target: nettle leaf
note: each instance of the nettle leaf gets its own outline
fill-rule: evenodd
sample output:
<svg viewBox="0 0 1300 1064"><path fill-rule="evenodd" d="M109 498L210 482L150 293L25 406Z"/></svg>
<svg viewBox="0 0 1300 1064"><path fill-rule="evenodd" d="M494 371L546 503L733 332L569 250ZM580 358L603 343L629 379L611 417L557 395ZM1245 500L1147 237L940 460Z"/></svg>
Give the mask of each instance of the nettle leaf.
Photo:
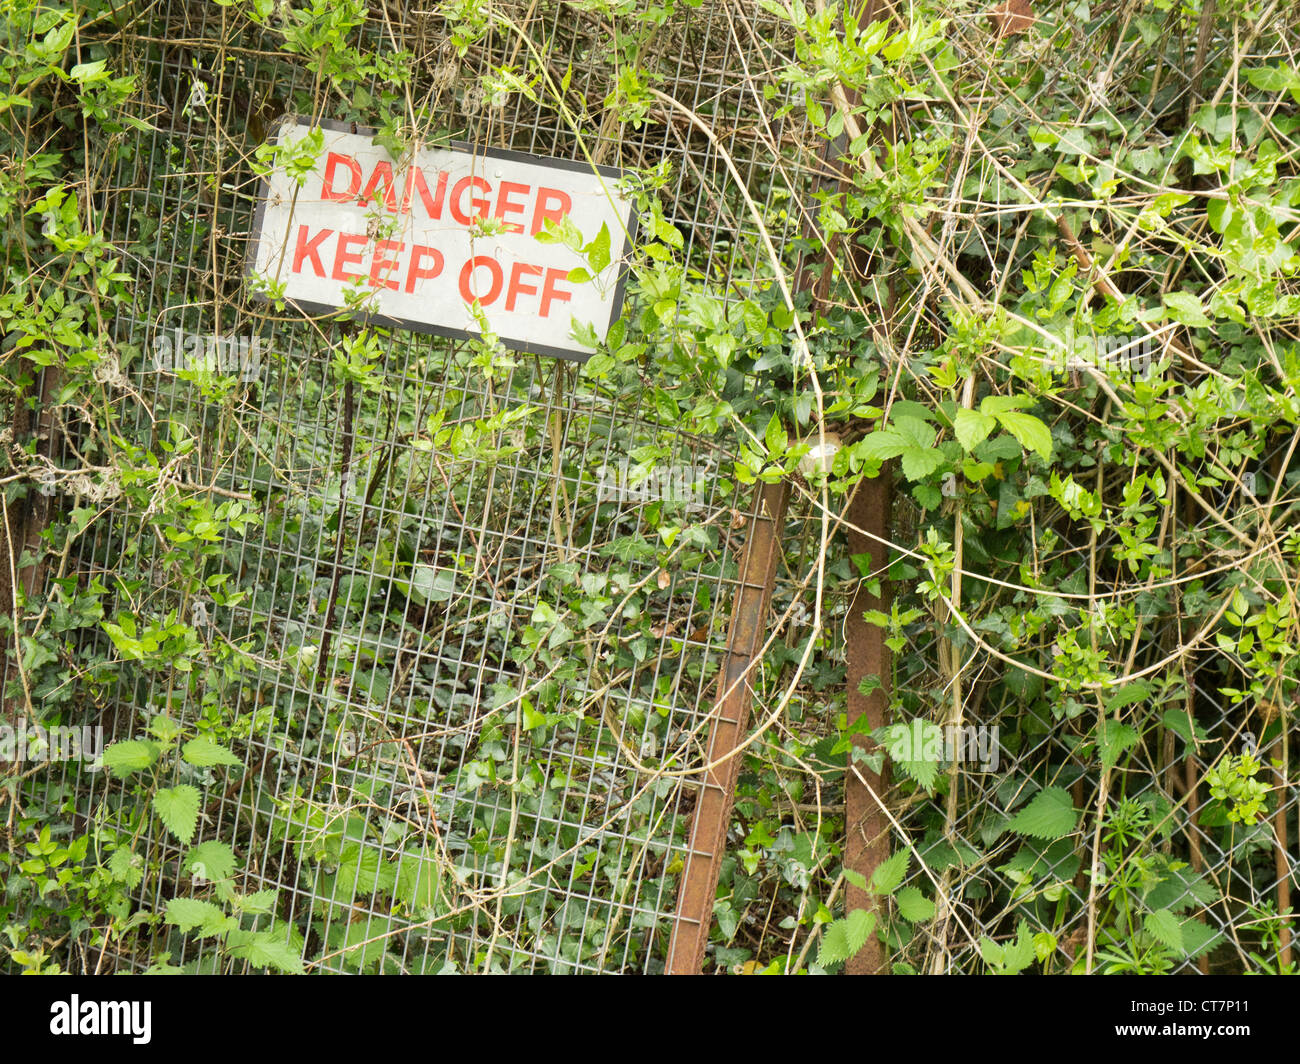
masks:
<svg viewBox="0 0 1300 1064"><path fill-rule="evenodd" d="M1108 769L1113 768L1124 752L1134 746L1139 741L1139 733L1132 727L1115 720L1108 719L1100 724L1097 744L1103 768Z"/></svg>
<svg viewBox="0 0 1300 1064"><path fill-rule="evenodd" d="M910 725L902 723L888 726L879 733L880 741L890 758L891 762L928 792L932 792L944 754L944 741L942 729L931 721L913 721Z"/></svg>
<svg viewBox="0 0 1300 1064"><path fill-rule="evenodd" d="M962 408L957 410L954 421L954 430L956 438L966 452L971 453L977 445L984 441L997 425L996 418L971 409Z"/></svg>
<svg viewBox="0 0 1300 1064"><path fill-rule="evenodd" d="M361 970L377 965L382 960L386 950L386 939L365 920L359 920L348 925L342 937L343 958L346 965Z"/></svg>
<svg viewBox="0 0 1300 1064"><path fill-rule="evenodd" d="M278 897L278 890L271 888L236 898L236 904L241 913L257 915L267 914L272 912Z"/></svg>
<svg viewBox="0 0 1300 1064"><path fill-rule="evenodd" d="M146 769L153 765L159 755L161 747L158 743L147 740L128 740L111 744L103 751L101 765L116 775L123 776Z"/></svg>
<svg viewBox="0 0 1300 1064"><path fill-rule="evenodd" d="M255 968L272 968L284 974L303 975L305 971L300 955L291 944L274 931L239 931L231 933L227 941L228 952L233 958L246 960Z"/></svg>
<svg viewBox="0 0 1300 1064"><path fill-rule="evenodd" d="M983 936L979 939L978 946L981 957L987 965L996 969L1002 966L1004 955L1003 947L987 936Z"/></svg>
<svg viewBox="0 0 1300 1064"><path fill-rule="evenodd" d="M1153 887L1144 899L1147 905L1154 909L1165 908L1177 913L1197 905L1208 906L1218 898L1218 891L1205 876L1195 873L1191 868L1169 869L1169 877Z"/></svg>
<svg viewBox="0 0 1300 1064"><path fill-rule="evenodd" d="M190 874L193 878L213 882L229 879L233 876L237 863L233 850L225 843L217 841L207 841L192 848L187 854L182 864L182 869Z"/></svg>
<svg viewBox="0 0 1300 1064"><path fill-rule="evenodd" d="M210 767L219 765L232 766L242 766L242 761L225 747L205 737L200 736L190 740L182 747L182 758L188 763L197 767Z"/></svg>
<svg viewBox="0 0 1300 1064"><path fill-rule="evenodd" d="M818 955L818 965L824 967L845 962L859 952L869 939L876 923L875 913L859 909L851 912L844 918L835 920L826 926L823 932Z"/></svg>
<svg viewBox="0 0 1300 1064"><path fill-rule="evenodd" d="M1023 920L1018 924L1016 941L1003 944L999 944L987 936L982 936L978 943L980 954L985 963L993 970L993 974L1005 975L1018 973L1033 963L1036 957L1034 937L1030 932L1027 923Z"/></svg>
<svg viewBox="0 0 1300 1064"><path fill-rule="evenodd" d="M1158 941L1180 955L1185 950L1180 920L1167 909L1161 909L1147 914L1144 918L1143 927Z"/></svg>
<svg viewBox="0 0 1300 1064"><path fill-rule="evenodd" d="M1056 840L1072 833L1077 825L1078 815L1072 804L1071 796L1067 790L1057 787L1049 787L1041 791L1007 823L1007 828L1015 833L1045 840Z"/></svg>
<svg viewBox="0 0 1300 1064"><path fill-rule="evenodd" d="M1007 944L1004 948L1003 964L1009 973L1017 973L1032 964L1036 958L1036 951L1034 947L1033 937L1026 922L1020 921L1017 931L1017 937L1014 943Z"/></svg>
<svg viewBox="0 0 1300 1064"><path fill-rule="evenodd" d="M879 865L872 874L870 889L874 894L889 896L904 881L910 862L910 852L904 848Z"/></svg>
<svg viewBox="0 0 1300 1064"><path fill-rule="evenodd" d="M197 931L199 938L216 937L238 928L238 922L213 903L190 898L175 898L168 901L166 908L165 923L178 927L183 932L187 933Z"/></svg>
<svg viewBox="0 0 1300 1064"><path fill-rule="evenodd" d="M404 902L415 911L433 907L437 899L440 881L440 872L437 864L426 848L418 852L405 852L401 855L394 890L394 897Z"/></svg>
<svg viewBox="0 0 1300 1064"><path fill-rule="evenodd" d="M903 918L912 922L920 922L927 921L933 918L936 910L935 903L924 895L918 888L909 886L899 890L895 897L899 913Z"/></svg>
<svg viewBox="0 0 1300 1064"><path fill-rule="evenodd" d="M172 834L184 844L189 844L193 837L196 827L201 794L195 787L188 785L179 785L175 787L160 790L154 795L153 804L156 813Z"/></svg>
<svg viewBox="0 0 1300 1064"><path fill-rule="evenodd" d="M1182 939L1182 948L1186 956L1192 959L1198 958L1214 947L1222 937L1222 932L1213 929L1203 922L1192 918L1181 921L1180 928Z"/></svg>

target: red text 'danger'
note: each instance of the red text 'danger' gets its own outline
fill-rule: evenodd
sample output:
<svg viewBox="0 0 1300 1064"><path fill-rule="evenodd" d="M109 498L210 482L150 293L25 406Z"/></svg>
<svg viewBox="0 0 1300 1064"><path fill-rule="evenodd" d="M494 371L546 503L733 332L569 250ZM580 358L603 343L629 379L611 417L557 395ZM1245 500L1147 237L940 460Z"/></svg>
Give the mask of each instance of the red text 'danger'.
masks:
<svg viewBox="0 0 1300 1064"><path fill-rule="evenodd" d="M443 220L444 216L464 227L486 219L499 219L508 233L537 235L549 220L558 224L572 211L572 197L564 190L507 180L494 182L481 175L466 175L453 180L448 170L428 174L416 165L408 167L401 182L400 200L398 193L398 179L390 162L380 160L366 176L360 161L349 155L331 151L326 158L320 195L321 201L366 204L381 203L390 212L408 213L417 202L430 220Z"/></svg>

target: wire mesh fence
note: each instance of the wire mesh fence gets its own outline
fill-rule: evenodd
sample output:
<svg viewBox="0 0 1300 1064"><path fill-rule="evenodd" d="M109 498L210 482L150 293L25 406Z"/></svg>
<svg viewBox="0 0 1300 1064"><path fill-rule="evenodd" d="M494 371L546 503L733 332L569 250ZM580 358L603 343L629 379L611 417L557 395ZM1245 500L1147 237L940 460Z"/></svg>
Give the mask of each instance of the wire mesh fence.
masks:
<svg viewBox="0 0 1300 1064"><path fill-rule="evenodd" d="M725 443L681 434L667 405L593 387L570 366L462 342L384 333L380 384L352 395L330 373L346 324L301 322L250 303L238 290L258 185L251 160L276 114L320 114L322 93L254 27L212 4L168 3L127 32L151 129L124 133L101 184L107 228L138 284L136 302L111 325L119 350L135 354L113 382L138 399L138 436L169 439L177 458L160 471L157 489L192 492L196 523L175 533L211 539L213 558L239 575L227 582L176 592L166 542L139 541L128 517L105 524L78 551L82 577L116 582L136 615L180 619L200 634L195 659L213 663L201 684L177 683L173 672L128 668L105 683L101 712L109 743L146 736L151 719L202 721L220 709L250 722L237 743L247 771L225 785L214 769L177 761L177 780L201 785L205 796L194 846L178 846L161 827L132 838L135 861L165 870L137 900L143 910L163 912L173 889L205 897L278 891L273 920L291 949L327 970L652 970L661 960L692 797L685 770L696 763L723 642L746 503L724 477ZM578 142L558 116L519 97L500 106L485 98L480 75L505 62L518 41L494 40L457 60L438 17L407 13L366 24L383 47L408 48L433 67L425 110L475 143L581 160ZM604 129L582 147L620 166L674 163L669 216L723 293L746 240L711 144L676 123L646 123L639 139ZM734 39L708 18L683 24L676 90L691 107L734 124L724 141L752 179L770 160L738 131L747 89L727 81ZM582 57L597 29L558 4L538 8L554 62L568 64L590 100L607 91ZM132 790L106 775L77 794L77 805L129 837ZM163 926L88 966L140 967L170 944ZM649 546L638 537L648 507L692 518L682 540ZM329 116L370 122L386 88L379 78L352 93L357 109ZM232 963L200 945L167 949L172 963L208 970ZM569 609L575 588L584 594L585 615Z"/></svg>
<svg viewBox="0 0 1300 1064"><path fill-rule="evenodd" d="M97 827L101 858L130 896L110 937L78 929L86 970L247 971L284 963L255 929L314 971L662 971L754 501L732 471L747 439L720 413L713 433L686 432L673 390L655 384L655 348L620 382L483 341L421 336L299 314L250 299L241 281L258 190L257 151L280 116L354 122L396 135L409 117L422 135L636 170L662 203L686 270L717 302L678 307L675 293L631 292L628 314L735 315L776 280L763 237L793 276L820 224L831 166L804 116L802 87L779 75L797 56L793 28L766 4L667 8L660 29L627 42L656 91L617 96L603 6L540 1L501 6L512 31L465 32L470 8L352 7L362 40L415 74L399 86L374 62L331 77L303 61L311 42L265 26L224 4L164 0L115 35L140 85L138 118L96 155L93 195L135 294L106 324L116 354L96 371L127 413L111 447L157 457L148 491L183 499L171 526L151 533L112 479L58 489L107 513L48 576L103 587L115 603L81 715L168 768L164 782L202 795L189 843L138 811L158 796L130 778L51 765L33 797ZM1287 964L1298 794L1288 775L1289 710L1233 703L1235 660L1198 635L1211 597L1259 554L1225 554L1213 513L1172 507L1165 543L1199 575L1175 614L1152 605L1155 582L1099 591L1083 559L1125 547L1115 533L1057 526L1037 565L970 547L971 585L990 607L961 624L926 593L925 529L963 520L903 496L894 510L891 557L853 558L818 493L796 476L762 660L748 680L760 724L744 750L709 968L811 958L845 881L840 867L845 777L871 771L889 824L888 851L908 855L878 925L896 971L996 970L1029 934L1040 961L1074 965L1084 944L1120 969L1134 928L1169 939L1155 912L1177 916L1174 971L1240 971ZM1146 682L1110 693L1154 706L1158 728L1098 725L1096 705L1043 692L1097 646L1057 645L1047 675L1031 665L1014 604L1045 600L1059 616L1085 601L1105 644L1106 610L1137 609L1137 635L1115 653ZM844 733L844 619L859 584L887 577L893 600L889 719L904 726L879 742L938 743L937 753L854 759ZM820 342L873 352L885 382L926 378L929 352L943 339L940 274L907 268L874 278L879 249L863 239L850 260L882 308L876 333L838 332L832 306ZM1034 268L992 151L973 161L969 139L940 236L954 263L986 255L1003 277ZM1254 825L1231 821L1204 784L1226 750L1279 757L1273 809ZM1293 498L1292 440L1279 440L1258 464L1250 498ZM508 80L522 52L566 90L569 112ZM1035 833L1025 811L1065 794L1072 830ZM988 47L978 7L956 4L956 50ZM961 140L961 114L939 107L901 119ZM68 413L64 466L95 469ZM737 373L719 389L740 408L756 375ZM1053 567L1079 571L1050 594L1028 585ZM1222 510L1253 503L1229 485Z"/></svg>

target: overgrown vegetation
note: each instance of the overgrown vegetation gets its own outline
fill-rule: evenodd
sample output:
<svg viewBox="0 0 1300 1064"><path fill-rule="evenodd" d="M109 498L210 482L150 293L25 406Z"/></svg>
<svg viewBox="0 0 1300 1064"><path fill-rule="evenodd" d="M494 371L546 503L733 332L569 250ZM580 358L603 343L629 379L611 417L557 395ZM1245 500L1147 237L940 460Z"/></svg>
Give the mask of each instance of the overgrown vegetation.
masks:
<svg viewBox="0 0 1300 1064"><path fill-rule="evenodd" d="M1277 2L1037 2L1030 20L963 0L910 3L442 3L435 15L361 3L175 0L159 6L0 0L3 400L5 720L106 729L103 767L36 760L5 765L0 946L12 971L330 971L661 970L754 484L785 481L792 498L729 840L707 969L832 972L867 949L893 972L1295 972L1291 929L1298 805L1294 776L1300 381L1296 26ZM370 124L393 154L449 137L623 166L640 220L623 319L580 369L505 350L492 335L463 343L391 333L252 300L241 260L262 170L311 164L266 151L266 130L284 113ZM893 652L892 671L861 686L888 693L887 722L863 750L847 720L844 628L849 601L861 588L892 593L892 606L869 615ZM164 331L263 340L267 362L255 381L226 373L218 358L159 373L152 360ZM867 875L843 867L845 778L871 781L888 815L888 856ZM891 551L851 552L843 523L854 490L878 476L896 482ZM672 466L698 471L699 492L673 499L601 490L620 459L633 486ZM962 760L944 738L996 727L998 765ZM597 271L610 248L593 234L555 232ZM802 460L838 441L828 469Z"/></svg>

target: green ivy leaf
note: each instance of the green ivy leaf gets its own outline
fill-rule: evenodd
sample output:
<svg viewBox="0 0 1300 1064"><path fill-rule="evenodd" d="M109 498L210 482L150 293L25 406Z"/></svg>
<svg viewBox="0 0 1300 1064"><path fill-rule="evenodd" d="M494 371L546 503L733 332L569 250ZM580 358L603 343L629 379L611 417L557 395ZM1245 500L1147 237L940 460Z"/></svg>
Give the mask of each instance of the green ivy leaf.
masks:
<svg viewBox="0 0 1300 1064"><path fill-rule="evenodd" d="M1199 298L1193 293L1180 291L1163 294L1163 302L1169 318L1191 327L1208 327L1213 325L1213 321L1207 317Z"/></svg>

